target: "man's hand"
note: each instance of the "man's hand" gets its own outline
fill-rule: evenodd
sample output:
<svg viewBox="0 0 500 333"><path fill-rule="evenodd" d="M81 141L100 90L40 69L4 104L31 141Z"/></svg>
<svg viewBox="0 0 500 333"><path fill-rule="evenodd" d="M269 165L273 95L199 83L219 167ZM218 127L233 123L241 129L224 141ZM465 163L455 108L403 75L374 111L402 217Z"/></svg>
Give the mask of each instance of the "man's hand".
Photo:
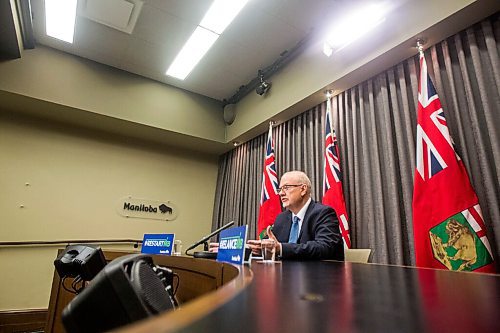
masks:
<svg viewBox="0 0 500 333"><path fill-rule="evenodd" d="M261 254L261 240L248 240L247 243L249 247L252 251L252 254L255 255L260 256Z"/></svg>
<svg viewBox="0 0 500 333"><path fill-rule="evenodd" d="M275 248L276 254L277 256L281 256L281 244L277 239L275 235L273 234L272 230L272 226L268 226L266 230L266 232L269 238L275 241Z"/></svg>
<svg viewBox="0 0 500 333"><path fill-rule="evenodd" d="M261 246L261 240L248 240L247 243L252 250L252 254L255 255L260 256L262 253ZM271 239L275 241L275 248L277 256L281 255L281 245L272 231L272 226L268 226L266 230L267 235L269 239Z"/></svg>

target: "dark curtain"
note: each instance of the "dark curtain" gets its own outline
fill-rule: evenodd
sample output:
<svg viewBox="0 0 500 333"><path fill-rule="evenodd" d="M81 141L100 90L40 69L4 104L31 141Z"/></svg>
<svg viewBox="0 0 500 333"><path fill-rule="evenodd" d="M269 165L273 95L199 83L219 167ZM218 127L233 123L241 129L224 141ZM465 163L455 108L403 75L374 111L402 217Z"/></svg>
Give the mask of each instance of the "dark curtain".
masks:
<svg viewBox="0 0 500 333"><path fill-rule="evenodd" d="M343 187L348 211L353 248L369 248L373 250L372 261L380 263L414 265L412 218L413 177L415 166L415 140L419 66L417 55L332 98L333 125L339 141ZM499 16L498 14L424 51L430 73L441 100L451 135L455 142L457 152L463 160L478 196L492 249L498 265L500 244L500 105ZM213 221L214 228L234 219L238 225L248 224L251 238L255 238L261 186L264 152L267 132L220 157ZM320 202L322 198L324 134L326 103L322 103L273 129L278 177L288 170L303 170L309 175L313 184L313 197Z"/></svg>

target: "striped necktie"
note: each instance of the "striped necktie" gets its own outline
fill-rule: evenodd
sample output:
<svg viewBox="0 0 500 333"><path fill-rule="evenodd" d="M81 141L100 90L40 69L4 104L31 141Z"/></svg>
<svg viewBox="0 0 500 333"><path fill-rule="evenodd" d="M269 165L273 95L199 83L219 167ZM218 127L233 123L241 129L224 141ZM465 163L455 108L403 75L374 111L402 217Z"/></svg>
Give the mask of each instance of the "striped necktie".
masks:
<svg viewBox="0 0 500 333"><path fill-rule="evenodd" d="M298 216L294 216L290 232L288 243L297 243L298 238L299 234L299 220L300 220Z"/></svg>

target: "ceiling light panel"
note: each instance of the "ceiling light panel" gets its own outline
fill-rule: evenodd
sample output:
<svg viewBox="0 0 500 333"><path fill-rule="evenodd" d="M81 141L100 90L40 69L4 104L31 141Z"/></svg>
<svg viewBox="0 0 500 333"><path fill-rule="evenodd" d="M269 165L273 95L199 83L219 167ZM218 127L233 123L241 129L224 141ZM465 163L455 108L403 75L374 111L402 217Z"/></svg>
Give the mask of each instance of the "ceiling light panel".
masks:
<svg viewBox="0 0 500 333"><path fill-rule="evenodd" d="M233 20L236 16L246 4L249 0L216 0L212 5L207 12L199 25L216 33L220 35Z"/></svg>
<svg viewBox="0 0 500 333"><path fill-rule="evenodd" d="M209 30L198 26L176 57L174 61L166 72L167 75L183 80L187 77L192 70L206 53L217 39L218 39L219 35Z"/></svg>
<svg viewBox="0 0 500 333"><path fill-rule="evenodd" d="M233 20L246 4L249 0L215 0L194 32L177 55L175 59L166 72L167 75L184 80L198 63L222 33Z"/></svg>
<svg viewBox="0 0 500 333"><path fill-rule="evenodd" d="M74 32L76 12L77 0L45 0L46 26L46 34L50 36L69 43L73 43Z"/></svg>

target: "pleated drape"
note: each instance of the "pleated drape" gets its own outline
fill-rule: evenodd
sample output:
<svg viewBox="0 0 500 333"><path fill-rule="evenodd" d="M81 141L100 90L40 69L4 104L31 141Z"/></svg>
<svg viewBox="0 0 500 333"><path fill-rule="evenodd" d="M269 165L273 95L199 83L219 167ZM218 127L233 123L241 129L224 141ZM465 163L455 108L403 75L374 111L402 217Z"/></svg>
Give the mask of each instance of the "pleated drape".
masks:
<svg viewBox="0 0 500 333"><path fill-rule="evenodd" d="M373 252L372 261L380 263L414 265L412 213L413 178L415 166L415 141L419 64L417 55L332 98L333 125L339 141L343 186L350 222L351 239L354 248L371 248ZM497 14L425 50L425 55L431 75L442 103L449 128L457 152L463 160L482 207L488 235L498 264L500 244L500 73L499 42L500 32L499 15ZM267 137L265 133L220 157L213 221L214 228L234 219L237 225L249 225L250 237L255 238L261 187L265 143ZM313 196L318 202L322 199L324 132L326 103L322 103L273 129L278 177L288 170L302 170L310 176L313 186Z"/></svg>

